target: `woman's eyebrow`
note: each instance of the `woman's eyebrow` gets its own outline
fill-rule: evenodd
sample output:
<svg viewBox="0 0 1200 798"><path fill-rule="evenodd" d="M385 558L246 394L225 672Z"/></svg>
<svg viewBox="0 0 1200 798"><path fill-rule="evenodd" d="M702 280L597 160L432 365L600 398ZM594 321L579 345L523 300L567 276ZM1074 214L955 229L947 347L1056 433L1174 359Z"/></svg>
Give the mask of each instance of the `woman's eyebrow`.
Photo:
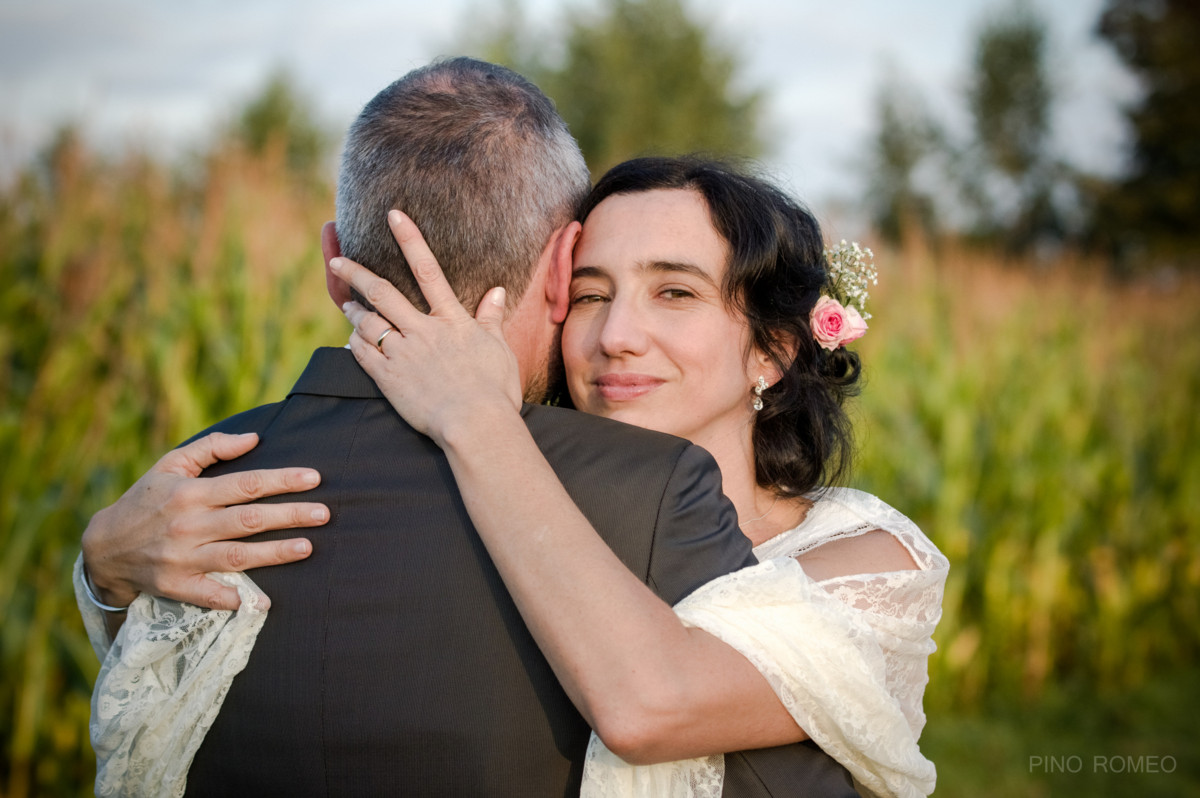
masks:
<svg viewBox="0 0 1200 798"><path fill-rule="evenodd" d="M666 273L678 272L689 274L701 279L710 285L716 286L713 278L702 268L692 263L675 261L652 261L642 265L641 268L647 271Z"/></svg>

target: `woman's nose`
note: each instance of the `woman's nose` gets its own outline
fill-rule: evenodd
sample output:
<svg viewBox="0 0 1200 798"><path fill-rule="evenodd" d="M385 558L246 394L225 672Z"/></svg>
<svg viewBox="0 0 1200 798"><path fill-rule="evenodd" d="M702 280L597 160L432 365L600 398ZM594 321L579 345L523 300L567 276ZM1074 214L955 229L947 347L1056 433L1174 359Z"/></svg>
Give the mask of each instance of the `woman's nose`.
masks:
<svg viewBox="0 0 1200 798"><path fill-rule="evenodd" d="M615 298L609 305L599 337L599 344L602 352L609 357L643 354L646 350L648 340L643 315L633 302Z"/></svg>

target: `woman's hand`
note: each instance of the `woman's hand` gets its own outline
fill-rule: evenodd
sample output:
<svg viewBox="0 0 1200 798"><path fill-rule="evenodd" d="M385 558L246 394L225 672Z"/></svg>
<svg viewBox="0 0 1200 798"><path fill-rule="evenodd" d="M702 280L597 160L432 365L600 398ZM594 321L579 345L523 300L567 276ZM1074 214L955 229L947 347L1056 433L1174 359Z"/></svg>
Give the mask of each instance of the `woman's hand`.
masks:
<svg viewBox="0 0 1200 798"><path fill-rule="evenodd" d="M413 221L395 209L388 214L388 222L431 309L428 315L420 312L391 283L344 257L331 260L330 267L374 306L376 313L353 301L342 308L356 329L349 342L355 358L407 422L445 448L462 430L466 439L478 431L467 431L471 424L480 420L485 410L519 411L522 397L518 364L502 333L505 299L503 288L492 289L482 300L474 318L459 302L436 260Z"/></svg>
<svg viewBox="0 0 1200 798"><path fill-rule="evenodd" d="M307 491L319 485L320 473L306 467L247 471L203 478L201 472L218 461L235 459L257 446L258 434L212 433L166 454L114 504L94 514L82 537L84 562L102 600L121 607L128 604L142 591L215 609L237 609L241 602L236 590L205 577L208 572L237 571L288 563L308 557L313 546L306 538L271 541L247 542L239 539L268 530L320 526L329 520L329 509L316 502L255 503L259 498Z"/></svg>

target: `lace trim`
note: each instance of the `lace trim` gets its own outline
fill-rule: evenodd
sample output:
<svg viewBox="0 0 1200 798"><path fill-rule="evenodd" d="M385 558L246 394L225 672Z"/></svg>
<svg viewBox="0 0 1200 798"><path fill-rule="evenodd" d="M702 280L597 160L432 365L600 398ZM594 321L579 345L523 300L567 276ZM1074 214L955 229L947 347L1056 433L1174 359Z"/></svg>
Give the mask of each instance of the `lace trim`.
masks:
<svg viewBox="0 0 1200 798"><path fill-rule="evenodd" d="M90 734L97 757L96 795L143 797L184 795L189 766L218 713L235 676L244 668L267 614L261 603L265 596L247 576L239 573L209 574L209 578L238 589L242 604L238 611L216 611L142 594L131 604L125 624L109 647L102 619L84 617L94 647L103 659L93 694ZM77 595L82 571L76 564Z"/></svg>
<svg viewBox="0 0 1200 798"><path fill-rule="evenodd" d="M723 755L647 766L630 765L611 752L593 732L588 746L580 798L721 798L725 769Z"/></svg>

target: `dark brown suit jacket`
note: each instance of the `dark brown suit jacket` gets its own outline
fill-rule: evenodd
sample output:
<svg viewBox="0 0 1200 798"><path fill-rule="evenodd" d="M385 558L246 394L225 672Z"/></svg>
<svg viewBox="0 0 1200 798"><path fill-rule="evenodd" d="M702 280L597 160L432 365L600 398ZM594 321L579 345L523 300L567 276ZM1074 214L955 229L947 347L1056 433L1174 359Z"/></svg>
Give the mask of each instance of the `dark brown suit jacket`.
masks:
<svg viewBox="0 0 1200 798"><path fill-rule="evenodd" d="M323 484L309 496L331 507L331 523L313 532L314 554L303 562L251 573L274 603L246 669L238 675L189 773L188 796L569 796L577 794L589 729L567 698L527 630L467 515L446 459L436 445L401 420L346 349L320 349L286 400L231 417L208 431L257 431L262 440L254 452L208 472L304 465L320 470ZM531 432L577 504L625 564L672 604L711 578L754 562L710 455L686 441L563 409L527 405L523 413ZM727 795L851 795L846 772L810 745L728 756ZM272 532L259 539L288 537L295 532Z"/></svg>

